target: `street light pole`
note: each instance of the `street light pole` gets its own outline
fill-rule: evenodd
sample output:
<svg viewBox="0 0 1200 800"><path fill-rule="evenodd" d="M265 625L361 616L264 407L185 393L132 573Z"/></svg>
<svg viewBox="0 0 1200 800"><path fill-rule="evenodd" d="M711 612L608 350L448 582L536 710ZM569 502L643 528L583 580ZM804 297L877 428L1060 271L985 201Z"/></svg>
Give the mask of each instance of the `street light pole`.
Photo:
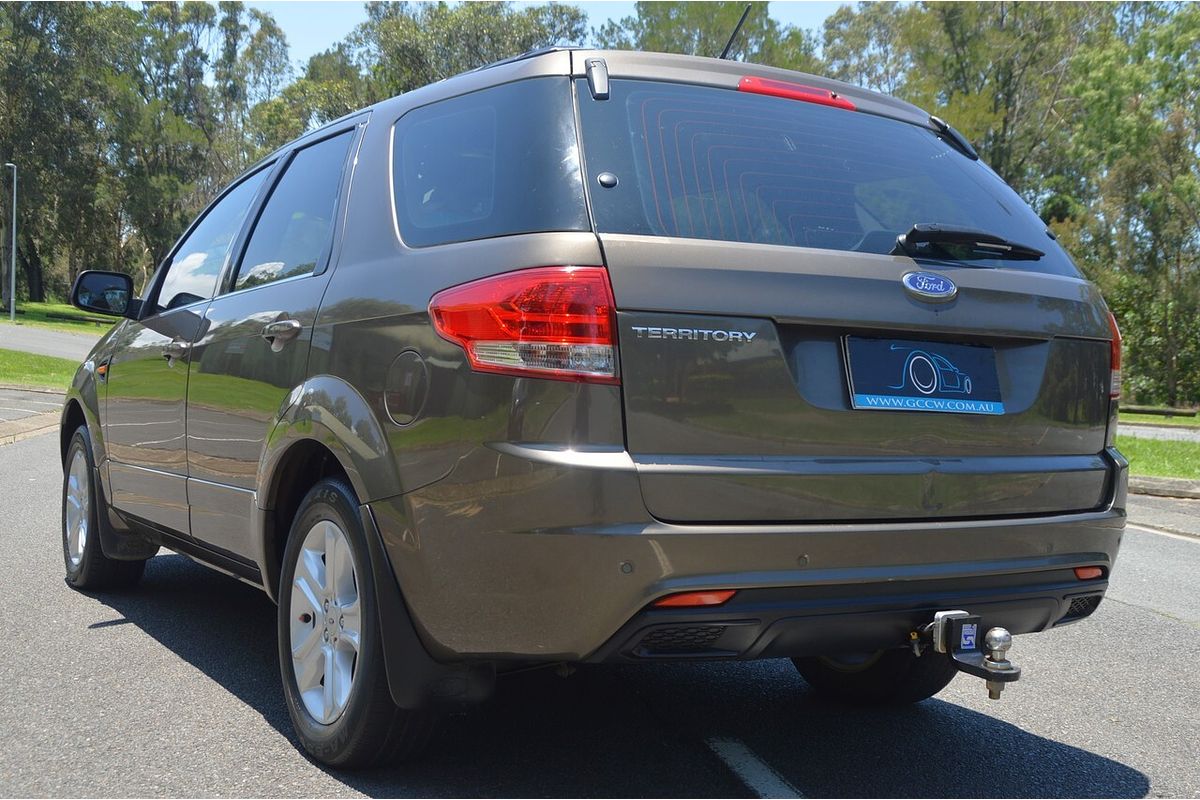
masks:
<svg viewBox="0 0 1200 800"><path fill-rule="evenodd" d="M16 233L17 217L17 166L11 162L6 162L5 166L12 169L12 208L10 270L10 322L15 322L15 297L16 275L16 255L17 237Z"/></svg>

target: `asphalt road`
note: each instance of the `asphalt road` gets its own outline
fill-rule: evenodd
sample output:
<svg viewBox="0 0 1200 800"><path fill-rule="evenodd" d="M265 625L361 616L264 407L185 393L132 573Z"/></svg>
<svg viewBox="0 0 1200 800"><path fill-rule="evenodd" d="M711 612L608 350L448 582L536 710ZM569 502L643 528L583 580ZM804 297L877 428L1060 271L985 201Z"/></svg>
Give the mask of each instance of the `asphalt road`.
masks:
<svg viewBox="0 0 1200 800"><path fill-rule="evenodd" d="M171 554L155 557L140 588L127 593L90 597L64 585L59 540L59 471L54 436L45 435L0 448L0 547L6 557L2 581L4 646L0 648L0 795L131 795L734 796L803 794L811 796L1195 796L1200 794L1200 666L1200 540L1129 529L1108 598L1090 621L1018 640L1011 655L1026 671L1000 702L987 701L982 683L962 676L938 698L908 709L850 711L818 700L786 661L583 669L566 680L544 670L501 678L498 696L483 707L448 720L427 759L415 765L356 773L329 772L308 761L294 747L281 697L273 637L273 608L260 592ZM1145 511L1186 521L1200 517L1200 500Z"/></svg>
<svg viewBox="0 0 1200 800"><path fill-rule="evenodd" d="M71 333L33 326L5 323L0 325L0 349L8 349L80 361L85 359L93 346L106 331L100 330L93 335ZM1 384L4 376L0 376Z"/></svg>
<svg viewBox="0 0 1200 800"><path fill-rule="evenodd" d="M1121 423L1118 428L1119 433L1136 437L1169 441L1179 441L1200 443L1200 427L1192 427L1181 425L1170 427L1163 425L1149 425L1134 423Z"/></svg>

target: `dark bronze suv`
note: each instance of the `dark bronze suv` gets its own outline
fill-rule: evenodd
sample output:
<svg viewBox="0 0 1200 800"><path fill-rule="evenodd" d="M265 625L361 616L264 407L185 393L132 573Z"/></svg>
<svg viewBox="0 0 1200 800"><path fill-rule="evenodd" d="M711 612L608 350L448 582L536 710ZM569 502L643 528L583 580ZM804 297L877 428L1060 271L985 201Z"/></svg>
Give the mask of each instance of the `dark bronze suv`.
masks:
<svg viewBox="0 0 1200 800"><path fill-rule="evenodd" d="M264 159L222 193L181 238L138 300L122 273L85 272L73 291L79 306L124 316L77 371L62 417L64 542L68 583L86 589L132 584L162 546L264 589L277 603L280 664L286 701L303 747L327 764L354 765L418 750L438 710L485 699L499 670L538 663L790 657L814 688L854 702L913 702L937 693L960 670L985 677L994 693L1018 671L1005 657L1008 633L1037 632L1090 615L1103 596L1125 524L1126 462L1113 447L1120 341L1104 303L1037 217L947 124L895 99L820 78L728 61L640 53L555 50L514 59L391 99L313 132Z"/></svg>

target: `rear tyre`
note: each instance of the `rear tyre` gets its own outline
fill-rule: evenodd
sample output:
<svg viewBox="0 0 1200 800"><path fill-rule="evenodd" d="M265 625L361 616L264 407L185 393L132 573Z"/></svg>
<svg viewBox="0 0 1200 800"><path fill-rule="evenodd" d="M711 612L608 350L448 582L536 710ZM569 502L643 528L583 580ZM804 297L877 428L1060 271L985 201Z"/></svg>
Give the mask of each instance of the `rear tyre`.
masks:
<svg viewBox="0 0 1200 800"><path fill-rule="evenodd" d="M95 473L90 435L86 426L79 426L70 440L65 461L62 497L62 540L66 582L74 588L82 590L118 589L133 586L141 579L145 568L146 560L117 560L106 557L102 550L98 528L98 516L104 509L100 508L103 502L94 480Z"/></svg>
<svg viewBox="0 0 1200 800"><path fill-rule="evenodd" d="M315 759L332 767L349 768L410 759L420 754L432 735L435 718L430 713L398 709L392 700L386 676L374 584L365 534L358 516L358 500L344 480L325 479L312 488L301 503L288 538L281 574L278 611L279 657L286 705L302 747Z"/></svg>
<svg viewBox="0 0 1200 800"><path fill-rule="evenodd" d="M839 701L856 705L904 705L919 702L935 695L947 686L958 672L949 658L930 652L918 658L909 650L896 649L881 651L863 659L821 657L793 658L793 663L807 683L820 694Z"/></svg>

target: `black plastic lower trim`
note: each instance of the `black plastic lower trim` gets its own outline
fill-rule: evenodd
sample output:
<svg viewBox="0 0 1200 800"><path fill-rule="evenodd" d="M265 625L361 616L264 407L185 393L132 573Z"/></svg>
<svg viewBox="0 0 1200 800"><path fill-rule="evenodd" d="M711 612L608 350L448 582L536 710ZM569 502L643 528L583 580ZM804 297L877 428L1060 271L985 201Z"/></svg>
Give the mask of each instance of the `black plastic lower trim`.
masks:
<svg viewBox="0 0 1200 800"><path fill-rule="evenodd" d="M740 590L729 602L717 608L647 608L634 617L586 661L593 662L623 662L665 659L751 659L864 653L907 645L910 633L931 621L936 610L961 609L981 616L984 627L1002 626L1015 634L1040 631L1080 617L1071 617L1072 603L1082 595L1097 598L1091 606L1093 611L1107 587L1107 580L1079 581L1070 568L1034 573L929 581Z"/></svg>
<svg viewBox="0 0 1200 800"><path fill-rule="evenodd" d="M257 586L262 585L260 572L256 564L232 553L208 546L190 537L134 515L116 511L122 520L128 524L134 535L151 544L156 549L161 546L184 555L204 565Z"/></svg>

